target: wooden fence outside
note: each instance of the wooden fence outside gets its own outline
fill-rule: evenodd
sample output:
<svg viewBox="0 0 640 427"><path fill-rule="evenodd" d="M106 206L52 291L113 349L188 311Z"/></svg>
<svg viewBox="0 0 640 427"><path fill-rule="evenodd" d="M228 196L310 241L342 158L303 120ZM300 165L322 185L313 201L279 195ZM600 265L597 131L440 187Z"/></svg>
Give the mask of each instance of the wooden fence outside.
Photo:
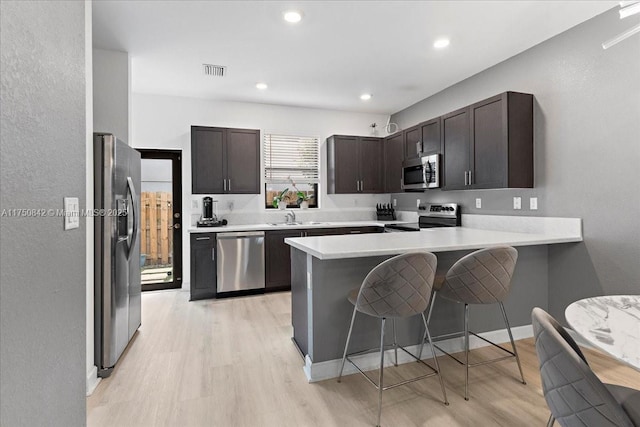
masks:
<svg viewBox="0 0 640 427"><path fill-rule="evenodd" d="M141 254L146 254L145 266L155 266L168 265L172 264L173 243L172 220L172 194L167 192L141 192L141 243L140 248Z"/></svg>

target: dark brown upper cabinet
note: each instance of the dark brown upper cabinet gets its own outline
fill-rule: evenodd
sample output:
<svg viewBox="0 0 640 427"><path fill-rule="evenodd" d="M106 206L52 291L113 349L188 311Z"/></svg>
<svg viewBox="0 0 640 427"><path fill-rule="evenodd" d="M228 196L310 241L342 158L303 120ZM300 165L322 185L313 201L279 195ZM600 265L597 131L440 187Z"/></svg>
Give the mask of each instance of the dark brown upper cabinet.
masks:
<svg viewBox="0 0 640 427"><path fill-rule="evenodd" d="M505 92L443 116L442 121L442 146L444 161L444 190L504 188L533 188L533 95L514 92Z"/></svg>
<svg viewBox="0 0 640 427"><path fill-rule="evenodd" d="M441 136L440 132L441 122L441 118L437 117L406 129L402 132L404 143L404 159L416 158L420 153L431 154L441 153Z"/></svg>
<svg viewBox="0 0 640 427"><path fill-rule="evenodd" d="M456 190L468 188L468 175L470 167L470 140L469 117L469 108L465 107L442 116L442 143L444 190Z"/></svg>
<svg viewBox="0 0 640 427"><path fill-rule="evenodd" d="M441 152L441 118L437 116L437 118L429 120L420 124L422 148L422 153L427 154L436 154Z"/></svg>
<svg viewBox="0 0 640 427"><path fill-rule="evenodd" d="M260 130L223 128L191 126L192 190L192 194L260 194Z"/></svg>
<svg viewBox="0 0 640 427"><path fill-rule="evenodd" d="M404 158L407 159L414 158L418 156L419 152L417 144L421 141L422 136L421 133L421 129L420 125L416 125L407 129L403 130L404 150Z"/></svg>
<svg viewBox="0 0 640 427"><path fill-rule="evenodd" d="M402 163L404 159L404 141L402 131L387 137L383 140L384 148L384 159L385 165L384 169L385 185L384 193L398 193L403 191L401 186L402 176Z"/></svg>
<svg viewBox="0 0 640 427"><path fill-rule="evenodd" d="M384 193L384 176L383 172L384 164L383 142L382 138L337 135L327 138L327 157L328 161L327 174L327 186L329 194L376 193Z"/></svg>

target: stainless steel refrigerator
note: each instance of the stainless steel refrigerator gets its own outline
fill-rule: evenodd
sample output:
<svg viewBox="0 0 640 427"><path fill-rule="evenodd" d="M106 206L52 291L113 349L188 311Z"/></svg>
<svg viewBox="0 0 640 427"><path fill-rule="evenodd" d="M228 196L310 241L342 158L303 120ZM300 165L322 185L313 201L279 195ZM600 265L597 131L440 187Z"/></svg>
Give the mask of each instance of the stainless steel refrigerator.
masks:
<svg viewBox="0 0 640 427"><path fill-rule="evenodd" d="M140 206L141 158L140 153L112 135L95 133L94 138L94 207L96 211L95 222L95 362L100 377L108 377L141 323L140 244Z"/></svg>

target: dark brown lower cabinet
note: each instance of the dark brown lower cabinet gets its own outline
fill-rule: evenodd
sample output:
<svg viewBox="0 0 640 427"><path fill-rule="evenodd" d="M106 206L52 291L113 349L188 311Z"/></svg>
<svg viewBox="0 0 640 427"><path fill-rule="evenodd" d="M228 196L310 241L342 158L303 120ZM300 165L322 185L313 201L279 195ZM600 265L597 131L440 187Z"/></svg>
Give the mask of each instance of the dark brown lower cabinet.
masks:
<svg viewBox="0 0 640 427"><path fill-rule="evenodd" d="M371 226L366 226L362 227L351 227L341 230L345 231L341 234L364 234L381 233L384 231L383 227Z"/></svg>
<svg viewBox="0 0 640 427"><path fill-rule="evenodd" d="M289 290L291 287L291 273L290 246L284 242L284 239L292 237L301 237L303 231L299 230L275 230L265 232L265 291L270 291Z"/></svg>
<svg viewBox="0 0 640 427"><path fill-rule="evenodd" d="M373 226L357 227L324 228L304 229L270 230L265 231L265 292L291 290L291 253L290 246L283 241L289 237L318 236L373 233L382 232L384 228ZM195 300L211 298L216 298L217 281L216 252L216 233L192 233L190 237L191 262L190 267L191 276L190 285L190 300Z"/></svg>
<svg viewBox="0 0 640 427"><path fill-rule="evenodd" d="M216 233L193 233L190 237L190 247L191 251L190 258L190 270L191 274L190 283L190 300L196 300L216 297L217 281L216 256Z"/></svg>
<svg viewBox="0 0 640 427"><path fill-rule="evenodd" d="M294 237L306 237L336 235L374 233L382 232L384 228L373 226L358 227L323 228L288 230L274 230L265 232L265 275L265 292L287 290L291 290L291 256L290 246L283 241L287 238Z"/></svg>

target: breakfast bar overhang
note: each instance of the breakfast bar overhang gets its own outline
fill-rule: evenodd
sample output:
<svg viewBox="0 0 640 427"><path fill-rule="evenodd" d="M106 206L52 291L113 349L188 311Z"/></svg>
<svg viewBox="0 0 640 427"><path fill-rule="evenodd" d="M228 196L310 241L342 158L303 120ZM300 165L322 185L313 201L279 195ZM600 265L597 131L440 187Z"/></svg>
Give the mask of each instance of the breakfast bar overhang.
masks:
<svg viewBox="0 0 640 427"><path fill-rule="evenodd" d="M519 255L513 278L512 292L505 304L516 340L532 336L530 314L533 307L548 308L548 244L572 244L582 241L582 220L574 218L508 217L468 215L463 217L463 227L437 228L415 232L291 238L284 241L291 246L291 268L293 341L305 359L305 372L309 381L317 381L337 376L353 307L347 300L348 291L359 287L370 270L381 262L395 255L411 251L426 251L435 253L438 259L437 275L444 274L457 260L471 251L491 246L508 245L517 247ZM507 342L508 338L500 312L493 307L471 306L471 329L497 342ZM462 305L438 300L430 324L431 334L435 336L462 330ZM376 347L379 343L377 320L359 315L355 322L350 349L357 351ZM420 318L398 320L397 330L398 343L417 352L424 330ZM444 341L441 345L452 351L462 350L462 340L455 338ZM366 369L375 368L378 359L364 354L359 361ZM480 339L471 339L471 348L483 345ZM492 229L465 227L465 222L475 227L486 227ZM431 357L425 346L424 358ZM401 363L412 360L407 356Z"/></svg>

